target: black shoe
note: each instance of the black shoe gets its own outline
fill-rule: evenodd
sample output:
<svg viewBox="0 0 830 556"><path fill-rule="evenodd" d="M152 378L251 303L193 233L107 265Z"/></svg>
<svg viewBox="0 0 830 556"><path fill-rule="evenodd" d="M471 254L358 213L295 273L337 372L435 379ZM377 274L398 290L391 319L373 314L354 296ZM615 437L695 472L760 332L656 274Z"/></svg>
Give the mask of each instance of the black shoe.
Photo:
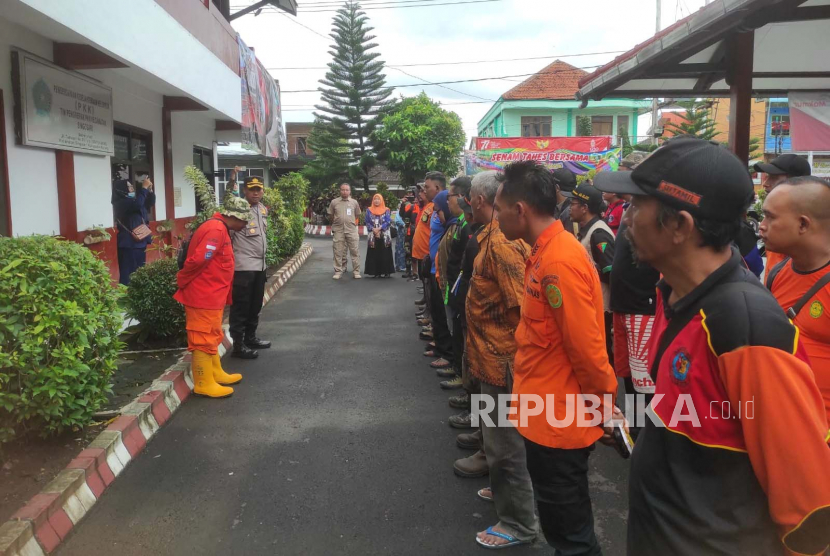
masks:
<svg viewBox="0 0 830 556"><path fill-rule="evenodd" d="M263 340L258 338L254 335L255 336L246 337L244 343L247 347L254 349L269 349L271 346L271 342Z"/></svg>
<svg viewBox="0 0 830 556"><path fill-rule="evenodd" d="M425 298L422 298L422 299L415 301L415 305L421 306L425 306L426 304L426 302Z"/></svg>
<svg viewBox="0 0 830 556"><path fill-rule="evenodd" d="M258 356L258 352L245 345L244 339L240 338L234 339L234 342L231 357L245 359L256 359Z"/></svg>

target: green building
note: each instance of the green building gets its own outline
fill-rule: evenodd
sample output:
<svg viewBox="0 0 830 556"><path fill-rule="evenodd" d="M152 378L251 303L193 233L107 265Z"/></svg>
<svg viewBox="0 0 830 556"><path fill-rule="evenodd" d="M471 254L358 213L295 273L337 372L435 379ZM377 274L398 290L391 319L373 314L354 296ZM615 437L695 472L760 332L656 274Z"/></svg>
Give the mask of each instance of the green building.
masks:
<svg viewBox="0 0 830 556"><path fill-rule="evenodd" d="M628 135L633 145L646 137L638 138L638 116L650 109L651 101L628 99L606 99L599 101L591 101L588 107L580 109L580 101L575 100L579 80L589 73L557 59L551 64L502 95L478 124L478 137L533 137L542 136L567 137L578 136L578 117L590 117L592 136L613 136L615 146L623 134ZM642 130L643 136L647 130Z"/></svg>

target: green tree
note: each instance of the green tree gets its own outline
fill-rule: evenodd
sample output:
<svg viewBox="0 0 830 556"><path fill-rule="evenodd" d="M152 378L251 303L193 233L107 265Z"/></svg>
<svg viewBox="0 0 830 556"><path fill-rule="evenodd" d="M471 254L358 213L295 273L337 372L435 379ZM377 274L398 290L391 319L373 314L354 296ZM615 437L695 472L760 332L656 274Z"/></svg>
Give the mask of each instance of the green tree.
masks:
<svg viewBox="0 0 830 556"><path fill-rule="evenodd" d="M302 174L308 181L312 192L318 194L325 192L334 184L349 179L349 157L350 149L346 140L340 136L330 123L324 122L318 118L314 124L308 139L308 146L315 154L315 158L307 163L302 170Z"/></svg>
<svg viewBox="0 0 830 556"><path fill-rule="evenodd" d="M577 136L584 137L593 136L591 118L588 116L577 116Z"/></svg>
<svg viewBox="0 0 830 556"><path fill-rule="evenodd" d="M465 139L462 122L457 114L443 109L440 104L430 99L424 92L415 97L407 98L396 104L382 120L382 124L376 131L374 135L379 147L379 157L389 169L400 173L404 185L409 186L415 185L427 171L440 171L449 176L453 176L458 172L460 164L460 155L464 147Z"/></svg>
<svg viewBox="0 0 830 556"><path fill-rule="evenodd" d="M683 117L685 121L677 124L671 122L666 124L665 131L671 131L675 135L684 135L696 137L707 140L712 140L718 133L715 128L716 122L711 116L711 104L706 101L689 100L676 103L685 109Z"/></svg>
<svg viewBox="0 0 830 556"><path fill-rule="evenodd" d="M335 42L331 47L332 61L328 64L329 70L321 81L319 90L325 104L317 105L317 116L321 121L331 125L331 131L335 137L346 140L351 148L349 155L349 175L354 182L363 184L364 189L368 191L369 183L369 172L376 164L372 132L377 128L378 118L393 91L385 85L384 62L378 59L380 54L376 52L369 52L379 46L372 40L376 37L370 33L374 30L368 23L369 19L356 2L350 1L338 11L334 18L331 36Z"/></svg>

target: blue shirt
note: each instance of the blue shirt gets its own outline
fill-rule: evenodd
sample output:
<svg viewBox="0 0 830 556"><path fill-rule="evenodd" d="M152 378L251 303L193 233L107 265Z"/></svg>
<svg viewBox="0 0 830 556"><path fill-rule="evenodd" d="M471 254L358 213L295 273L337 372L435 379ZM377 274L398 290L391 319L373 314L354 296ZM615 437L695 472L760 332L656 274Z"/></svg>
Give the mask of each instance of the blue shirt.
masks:
<svg viewBox="0 0 830 556"><path fill-rule="evenodd" d="M430 228L431 232L429 244L429 250L431 262L431 274L435 275L436 271L437 252L442 238L446 230L444 226L441 222L437 210L433 214L430 223Z"/></svg>

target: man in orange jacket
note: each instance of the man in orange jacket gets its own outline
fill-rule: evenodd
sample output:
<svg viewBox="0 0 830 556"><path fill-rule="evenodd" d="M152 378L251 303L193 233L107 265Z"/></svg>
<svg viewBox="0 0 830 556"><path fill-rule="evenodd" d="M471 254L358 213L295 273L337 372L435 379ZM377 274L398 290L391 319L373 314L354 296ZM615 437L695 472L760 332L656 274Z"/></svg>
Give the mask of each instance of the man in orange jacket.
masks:
<svg viewBox="0 0 830 556"><path fill-rule="evenodd" d="M518 395L518 431L524 437L527 467L533 485L541 527L548 542L559 554L596 556L602 553L594 531L592 508L588 485L588 459L595 443L603 436L602 418L594 426L579 419L568 421L567 414L579 413L583 395L594 396L604 417L612 415L617 382L606 351L603 299L598 273L586 250L555 216L557 209L556 183L548 169L534 162L519 162L506 166L495 207L502 232L510 240L522 239L533 247L526 263L521 317L517 330L512 393ZM539 404L554 405L532 414L525 401L532 398ZM560 423L555 427L551 422L551 415Z"/></svg>
<svg viewBox="0 0 830 556"><path fill-rule="evenodd" d="M213 398L221 398L231 396L234 390L229 385L239 383L243 377L239 374L228 374L222 369L218 349L223 337L222 322L224 307L232 302L231 294L234 275L234 256L229 230L240 231L244 229L250 215L250 206L247 201L238 197L230 197L219 211L196 229L190 241L187 258L177 277L178 290L173 297L185 306L188 348L192 353L192 366L195 394Z"/></svg>

